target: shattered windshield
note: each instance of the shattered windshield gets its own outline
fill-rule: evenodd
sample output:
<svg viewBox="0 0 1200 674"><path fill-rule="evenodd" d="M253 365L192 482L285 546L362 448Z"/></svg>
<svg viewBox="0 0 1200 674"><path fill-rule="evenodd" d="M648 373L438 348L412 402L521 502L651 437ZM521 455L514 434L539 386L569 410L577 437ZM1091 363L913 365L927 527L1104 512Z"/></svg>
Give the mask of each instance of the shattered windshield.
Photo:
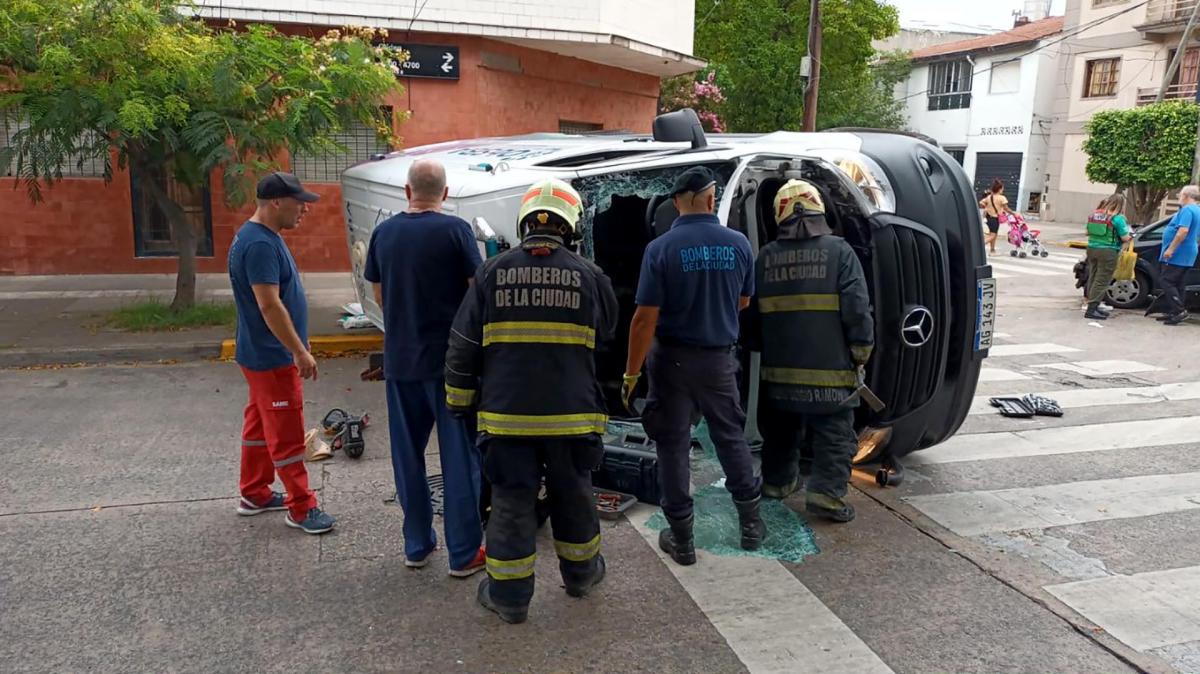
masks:
<svg viewBox="0 0 1200 674"><path fill-rule="evenodd" d="M579 228L581 237L580 253L590 259L594 259L593 231L596 215L610 209L615 196L641 198L648 202L658 195L669 195L676 176L694 165L678 165L656 169L623 171L579 178L573 181L573 185L583 198L585 209ZM716 200L719 205L723 195L725 185L732 174L733 165L727 161L715 164L703 164L716 173L718 180Z"/></svg>

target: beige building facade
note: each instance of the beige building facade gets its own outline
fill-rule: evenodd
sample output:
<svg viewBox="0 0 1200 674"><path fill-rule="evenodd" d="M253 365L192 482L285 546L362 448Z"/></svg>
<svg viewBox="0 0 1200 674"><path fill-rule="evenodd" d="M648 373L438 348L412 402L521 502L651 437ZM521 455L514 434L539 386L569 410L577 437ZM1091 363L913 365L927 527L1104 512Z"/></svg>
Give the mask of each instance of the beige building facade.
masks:
<svg viewBox="0 0 1200 674"><path fill-rule="evenodd" d="M1086 175L1087 156L1082 149L1086 136L1085 125L1097 111L1129 108L1153 102L1197 0L1067 0L1062 42L1049 47L1060 51L1047 167L1045 217L1060 222L1083 221L1101 199L1114 191L1115 186L1090 182ZM1195 99L1200 71L1200 44L1193 40L1187 47L1179 67L1168 88L1166 98Z"/></svg>

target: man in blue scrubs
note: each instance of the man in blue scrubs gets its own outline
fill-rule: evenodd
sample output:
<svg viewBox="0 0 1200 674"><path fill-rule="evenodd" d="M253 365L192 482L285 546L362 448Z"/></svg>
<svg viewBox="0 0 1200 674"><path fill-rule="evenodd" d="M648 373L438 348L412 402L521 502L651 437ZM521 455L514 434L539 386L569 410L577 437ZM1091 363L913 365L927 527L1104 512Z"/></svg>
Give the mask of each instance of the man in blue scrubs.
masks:
<svg viewBox="0 0 1200 674"><path fill-rule="evenodd" d="M405 564L411 568L424 568L437 545L424 453L432 430L436 423L444 490L444 528L451 576L465 578L485 568L479 505L481 457L463 421L450 414L446 406L443 374L450 329L458 308L481 260L470 226L460 218L440 212L448 192L444 166L433 160L419 160L410 167L406 189L408 209L378 224L372 235L363 275L373 286L376 303L382 308L385 327L384 362L393 468L398 500L404 512Z"/></svg>
<svg viewBox="0 0 1200 674"><path fill-rule="evenodd" d="M646 433L655 440L662 493L661 504L670 527L660 532L659 547L682 566L696 563L693 535L693 501L690 494L690 429L695 414L704 415L739 516L742 549L759 549L766 532L759 511L761 485L744 434L745 414L741 407L737 383L738 363L732 350L739 334L739 312L747 306L754 291L754 260L748 240L742 233L724 227L715 213L716 178L705 167L694 167L682 173L675 181L672 196L679 215L668 232L652 242L645 251L636 295L637 309L632 320L623 395L627 407L648 354L649 392L642 420Z"/></svg>

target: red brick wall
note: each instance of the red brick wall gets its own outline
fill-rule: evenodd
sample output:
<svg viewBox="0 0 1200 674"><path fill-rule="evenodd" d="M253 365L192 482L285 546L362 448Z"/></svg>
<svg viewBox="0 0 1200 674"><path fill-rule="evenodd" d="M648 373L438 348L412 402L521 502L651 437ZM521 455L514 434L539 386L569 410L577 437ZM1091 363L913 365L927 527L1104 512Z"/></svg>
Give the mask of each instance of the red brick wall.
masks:
<svg viewBox="0 0 1200 674"><path fill-rule="evenodd" d="M418 35L413 43L459 44L461 68L459 81L412 79L403 81L406 90L388 102L398 111L411 110L411 118L397 129L404 146L409 147L456 139L558 130L560 120L603 124L604 128L648 132L656 110L659 78L482 38L445 35ZM99 179L67 179L43 191L44 202L32 205L23 187L10 178L0 178L0 274L169 273L176 268L173 258L135 258L129 175L118 170L108 186ZM350 269L338 185L313 184L309 187L323 196L302 222L302 228L287 238L302 271L338 271ZM236 210L225 207L218 179L212 189L214 257L199 259L200 272L224 272L226 254L236 228L254 211L252 205ZM520 73L485 65L484 52L516 59ZM324 33L324 29L299 28L288 32ZM403 42L399 33L391 41Z"/></svg>

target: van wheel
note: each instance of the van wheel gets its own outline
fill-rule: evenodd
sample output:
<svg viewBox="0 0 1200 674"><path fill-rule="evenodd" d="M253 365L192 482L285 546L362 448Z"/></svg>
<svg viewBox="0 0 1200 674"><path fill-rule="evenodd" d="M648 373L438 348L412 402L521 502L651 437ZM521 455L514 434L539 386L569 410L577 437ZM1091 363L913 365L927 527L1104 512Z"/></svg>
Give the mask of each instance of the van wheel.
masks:
<svg viewBox="0 0 1200 674"><path fill-rule="evenodd" d="M1142 307L1148 302L1152 285L1151 281L1145 272L1138 270L1135 275L1135 280L1113 281L1108 288L1106 295L1111 304L1115 307L1123 309L1133 309Z"/></svg>

